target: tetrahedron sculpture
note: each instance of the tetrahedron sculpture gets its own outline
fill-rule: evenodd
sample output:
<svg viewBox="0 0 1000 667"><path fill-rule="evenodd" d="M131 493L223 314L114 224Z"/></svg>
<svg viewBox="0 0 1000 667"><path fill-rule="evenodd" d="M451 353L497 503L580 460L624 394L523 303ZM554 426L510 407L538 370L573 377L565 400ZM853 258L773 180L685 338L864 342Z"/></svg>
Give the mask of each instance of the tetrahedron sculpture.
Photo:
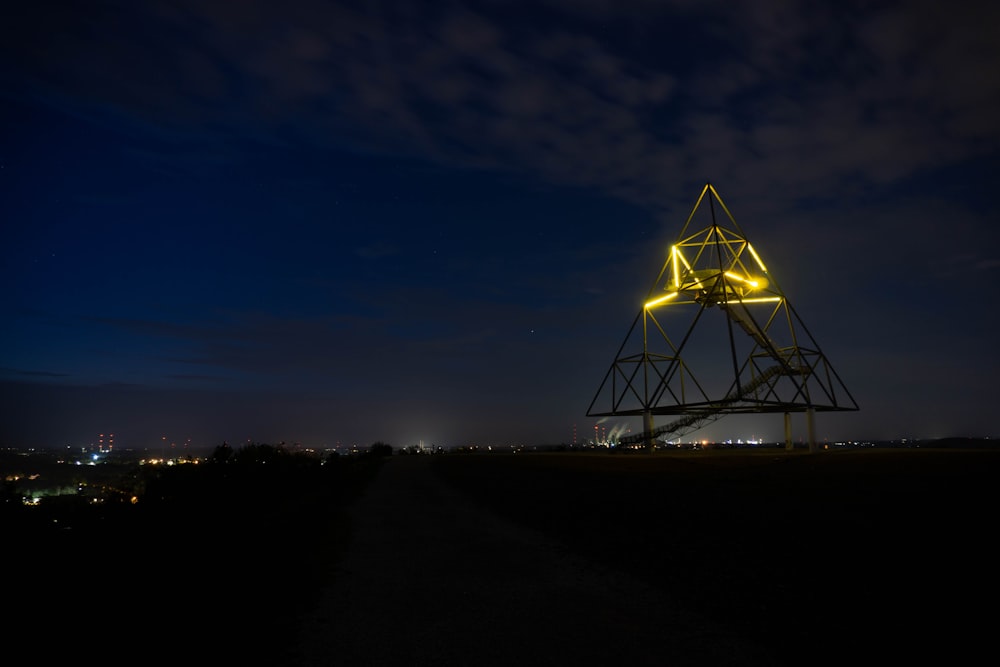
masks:
<svg viewBox="0 0 1000 667"><path fill-rule="evenodd" d="M727 414L785 412L786 441L790 448L789 421L790 412L807 412L811 423L813 411L859 410L857 404L817 344L712 185L706 184L676 241L670 247L664 264L586 413L590 417L643 416L643 432L621 438L618 444L646 443L647 447L688 434ZM707 201L710 217L706 227L694 223L696 214ZM654 425L656 415L673 415L668 424ZM717 222L716 205L725 213L724 225Z"/></svg>

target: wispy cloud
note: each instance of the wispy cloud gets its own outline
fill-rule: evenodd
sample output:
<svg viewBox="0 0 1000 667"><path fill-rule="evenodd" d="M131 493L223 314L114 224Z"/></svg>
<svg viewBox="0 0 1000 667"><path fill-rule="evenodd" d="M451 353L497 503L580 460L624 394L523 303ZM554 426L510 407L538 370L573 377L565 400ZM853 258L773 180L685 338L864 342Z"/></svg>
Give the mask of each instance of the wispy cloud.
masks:
<svg viewBox="0 0 1000 667"><path fill-rule="evenodd" d="M270 3L148 3L97 16L79 16L68 6L40 22L58 42L27 30L10 46L38 85L55 83L94 103L197 132L222 127L273 139L349 143L357 149L418 154L451 163L523 170L564 183L595 187L645 205L670 206L695 183L711 178L744 200L763 200L762 187L809 197L828 189L884 185L933 168L998 150L995 122L1000 106L1000 46L991 31L1000 11L987 4L961 15L938 3L922 2L847 8L837 4L644 2L530 3L503 6L490 2L438 7L398 4L366 8L316 1L287 6ZM634 42L602 38L611 25ZM512 11L538 20L509 22ZM116 40L103 42L103 32L112 30ZM705 29L693 20L708 17ZM300 119L293 130L286 119Z"/></svg>
<svg viewBox="0 0 1000 667"><path fill-rule="evenodd" d="M37 378L62 378L71 377L71 375L66 373L53 372L40 370L33 370L9 368L0 368L0 373L7 375Z"/></svg>

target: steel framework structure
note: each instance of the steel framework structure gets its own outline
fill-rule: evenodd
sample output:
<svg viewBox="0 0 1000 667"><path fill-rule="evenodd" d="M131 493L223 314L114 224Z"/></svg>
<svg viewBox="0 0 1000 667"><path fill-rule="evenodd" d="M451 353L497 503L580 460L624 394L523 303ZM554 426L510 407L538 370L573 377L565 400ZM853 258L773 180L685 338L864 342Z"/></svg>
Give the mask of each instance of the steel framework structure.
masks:
<svg viewBox="0 0 1000 667"><path fill-rule="evenodd" d="M683 436L727 414L785 412L786 442L790 445L789 412L808 412L812 448L812 412L859 410L858 406L714 188L709 182L703 189L676 241L671 245L661 269L586 413L590 417L643 416L643 432L621 438L619 444L644 443L651 448L656 440ZM707 199L710 223L696 231L695 215ZM676 415L670 423L654 428L653 416ZM716 218L716 203L725 214L724 225Z"/></svg>

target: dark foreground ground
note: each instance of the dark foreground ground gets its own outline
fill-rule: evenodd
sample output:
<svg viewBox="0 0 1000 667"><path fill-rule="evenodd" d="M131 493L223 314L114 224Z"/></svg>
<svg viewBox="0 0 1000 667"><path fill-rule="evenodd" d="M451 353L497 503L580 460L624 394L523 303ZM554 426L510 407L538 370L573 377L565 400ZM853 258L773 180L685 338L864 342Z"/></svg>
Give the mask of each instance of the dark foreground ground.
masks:
<svg viewBox="0 0 1000 667"><path fill-rule="evenodd" d="M1000 453L983 451L854 450L816 453L706 451L654 456L541 455L469 458L447 457L436 460L436 470L476 502L558 538L581 552L635 575L655 590L676 597L694 611L764 647L781 664L794 665L924 661L971 665L995 649L995 606L1000 580L995 542Z"/></svg>
<svg viewBox="0 0 1000 667"><path fill-rule="evenodd" d="M514 455L437 454L410 468L437 481L421 486L442 507L459 506L442 526L431 515L420 529L402 513L378 518L390 546L392 520L409 521L409 546L378 567L391 567L422 551L421 531L434 536L444 554L467 545L471 521L488 534L494 518L557 542L568 561L579 557L594 565L587 572L617 573L634 583L621 594L669 600L674 612L662 619L639 619L645 637L712 636L684 624L710 624L719 637L737 637L777 666L919 661L977 665L994 647L994 606L1000 589L994 541L1000 452L908 449L835 451L812 454L777 450L680 452L654 456L569 453ZM372 519L364 491L380 465L357 466L336 492L257 488L251 497L217 497L210 506L185 507L183 514L162 513L149 525L110 521L97 529L6 533L4 593L8 647L41 663L98 658L105 664L136 664L156 660L299 666L304 619L317 617L349 572L342 569ZM362 640L381 647L400 631L389 598L376 609ZM309 664L365 664L366 645L344 646L342 637ZM608 628L626 625L610 614L633 613L625 602L608 606ZM460 595L446 575L435 580L442 597ZM406 470L399 455L388 462L397 475ZM538 575L524 571L525 586Z"/></svg>

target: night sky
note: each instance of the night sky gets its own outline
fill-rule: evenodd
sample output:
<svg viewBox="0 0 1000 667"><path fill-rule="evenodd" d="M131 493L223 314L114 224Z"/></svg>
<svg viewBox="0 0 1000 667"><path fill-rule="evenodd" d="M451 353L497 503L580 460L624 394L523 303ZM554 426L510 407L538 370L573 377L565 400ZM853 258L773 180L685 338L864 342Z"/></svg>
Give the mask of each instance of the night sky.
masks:
<svg viewBox="0 0 1000 667"><path fill-rule="evenodd" d="M261 442L329 446L385 442L398 447L570 443L595 434L588 406L704 185L711 181L861 408L816 416L816 437L827 440L997 436L1000 265L997 196L1000 179L1000 7L989 3L891 2L704 2L700 0L566 0L453 2L179 1L41 2L7 9L0 30L0 277L0 446L83 446L112 431L119 446ZM781 414L724 417L696 434L698 438L784 440ZM806 437L801 415L795 415L795 440Z"/></svg>

